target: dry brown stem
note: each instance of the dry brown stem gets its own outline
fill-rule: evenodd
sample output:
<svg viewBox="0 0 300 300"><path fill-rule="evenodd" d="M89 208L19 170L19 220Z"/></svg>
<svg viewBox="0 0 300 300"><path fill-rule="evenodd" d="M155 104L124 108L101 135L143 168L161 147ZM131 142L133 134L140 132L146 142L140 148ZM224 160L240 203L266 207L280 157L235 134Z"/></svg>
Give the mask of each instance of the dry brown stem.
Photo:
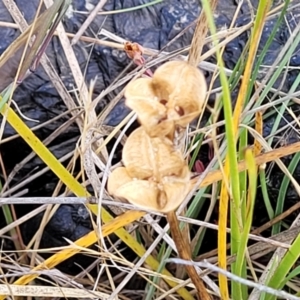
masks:
<svg viewBox="0 0 300 300"><path fill-rule="evenodd" d="M208 22L206 14L203 8L197 22L197 23L190 50L188 61L191 65L196 66L199 64L202 53L202 50L205 43L205 39L208 31ZM210 8L213 13L217 5L218 0L211 0L210 3Z"/></svg>
<svg viewBox="0 0 300 300"><path fill-rule="evenodd" d="M174 211L167 213L167 219L169 223L173 239L176 245L178 253L180 257L181 258L187 260L191 260L191 257L189 249L185 243L184 241L185 241L179 228L178 220L176 215ZM211 298L206 290L206 289L203 283L194 266L188 265L186 265L186 270L191 280L194 284L198 292L198 296L199 300L211 300Z"/></svg>

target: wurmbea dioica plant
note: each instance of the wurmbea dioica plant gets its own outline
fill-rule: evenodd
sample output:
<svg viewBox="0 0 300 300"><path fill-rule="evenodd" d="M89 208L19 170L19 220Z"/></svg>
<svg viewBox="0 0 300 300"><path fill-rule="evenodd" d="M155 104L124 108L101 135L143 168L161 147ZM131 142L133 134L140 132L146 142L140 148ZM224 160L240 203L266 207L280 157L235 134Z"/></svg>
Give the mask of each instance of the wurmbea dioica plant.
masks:
<svg viewBox="0 0 300 300"><path fill-rule="evenodd" d="M108 192L118 198L125 199L138 207L166 213L175 210L185 198L190 188L190 172L188 166L176 144L174 139L177 133L181 132L194 119L201 113L203 106L207 89L205 78L199 69L183 61L172 61L164 64L155 71L152 78L139 78L129 83L125 91L126 105L135 111L141 126L130 135L124 146L122 156L124 167L119 167L112 172L108 181Z"/></svg>

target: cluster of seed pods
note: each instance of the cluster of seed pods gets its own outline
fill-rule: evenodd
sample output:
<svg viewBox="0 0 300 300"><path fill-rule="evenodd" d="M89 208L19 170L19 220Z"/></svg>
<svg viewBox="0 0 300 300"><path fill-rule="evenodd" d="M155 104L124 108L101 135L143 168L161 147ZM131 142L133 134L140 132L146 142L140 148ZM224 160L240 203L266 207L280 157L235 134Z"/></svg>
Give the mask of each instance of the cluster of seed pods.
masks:
<svg viewBox="0 0 300 300"><path fill-rule="evenodd" d="M181 151L176 142L176 136L186 128L190 122L198 116L202 111L207 90L205 78L199 69L183 61L171 61L162 65L156 70L151 78L140 78L133 81L128 84L125 91L126 105L136 113L141 126L129 136L124 146L122 154L123 167L116 168L111 174L108 181L108 192L115 197L126 200L138 207L165 213L175 210L183 201L190 189L190 171Z"/></svg>

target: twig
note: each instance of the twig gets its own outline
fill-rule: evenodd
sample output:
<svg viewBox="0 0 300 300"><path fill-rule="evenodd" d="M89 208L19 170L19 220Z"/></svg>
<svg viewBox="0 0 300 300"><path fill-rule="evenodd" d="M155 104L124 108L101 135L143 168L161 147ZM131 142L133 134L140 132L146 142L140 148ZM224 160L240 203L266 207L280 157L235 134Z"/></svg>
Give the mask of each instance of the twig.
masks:
<svg viewBox="0 0 300 300"><path fill-rule="evenodd" d="M300 151L300 142L295 143L291 144L290 145L278 148L259 155L255 157L255 161L256 165L262 165L265 163L267 163L286 156L296 153ZM211 184L211 183L219 181L223 179L223 175L221 171L219 170L215 170L217 171L211 171L203 180L200 184L200 187L203 187ZM246 166L244 161L243 161L238 164L238 168L239 172L245 171L246 170ZM197 176L196 178L192 179L193 182L196 183L198 178Z"/></svg>
<svg viewBox="0 0 300 300"><path fill-rule="evenodd" d="M300 298L283 291L276 290L272 288L262 285L246 279L237 276L229 272L209 263L206 261L196 263L191 261L186 261L179 259L170 259L167 261L183 264L187 266L188 265L198 266L203 267L222 274L231 279L239 282L250 287L253 287L263 292L265 292L276 296L281 298L293 300L300 300Z"/></svg>
<svg viewBox="0 0 300 300"><path fill-rule="evenodd" d="M47 286L45 289L45 286L36 286L38 285L30 286L11 285L0 284L0 294L11 295L15 297L19 296L34 297L42 297L59 298L63 297L83 299L102 299L104 300L108 298L108 294L96 291L91 291L84 289L73 288L57 287L53 287Z"/></svg>
<svg viewBox="0 0 300 300"><path fill-rule="evenodd" d="M196 27L191 46L188 58L188 61L191 65L196 66L199 64L201 55L202 53L202 49L205 43L205 39L208 31L208 22L206 14L204 9L202 9L201 13L198 19ZM211 0L210 2L212 13L215 9L218 1L216 0Z"/></svg>
<svg viewBox="0 0 300 300"><path fill-rule="evenodd" d="M86 30L90 24L97 15L97 14L103 7L106 4L107 0L100 0L92 12L90 12L87 18L78 31L73 38L71 42L71 46L72 45L76 44L82 35Z"/></svg>
<svg viewBox="0 0 300 300"><path fill-rule="evenodd" d="M77 205L84 204L97 204L98 200L94 197L22 197L18 194L13 197L5 198L0 198L0 205L5 204L25 204L73 204ZM255 230L249 235L249 239L251 239L260 242L267 243L271 246L286 248L290 248L290 245L283 242L290 236L297 234L300 230L293 232L292 230L288 230L271 237L272 238L265 238L261 236L256 235L264 230L255 231L261 227ZM200 226L215 230L218 230L218 225L181 216L178 216L178 220L189 224L194 225ZM108 198L104 197L101 201L103 205L106 205L118 207L130 210L137 209L134 205L128 203L118 202L113 201ZM267 223L270 227L281 220L286 216L286 212L290 212L289 210L272 220L277 222L272 222L271 224ZM214 250L197 258L200 260L205 259L218 253ZM152 215L163 216L163 214L151 211L144 210ZM295 209L299 209L300 203L297 203ZM228 227L227 232L229 233L232 231ZM28 191L25 190L20 193L23 194ZM254 254L256 252L252 252L249 250L250 254ZM249 247L258 246L256 244ZM147 214L143 217L146 218Z"/></svg>
<svg viewBox="0 0 300 300"><path fill-rule="evenodd" d="M170 226L171 233L177 249L179 255L182 259L187 260L191 260L191 252L182 235L179 226L178 220L175 212L173 211L166 214L167 219ZM198 292L199 300L211 300L211 298L206 289L201 279L193 265L185 265L186 269L187 272L191 280L194 284Z"/></svg>

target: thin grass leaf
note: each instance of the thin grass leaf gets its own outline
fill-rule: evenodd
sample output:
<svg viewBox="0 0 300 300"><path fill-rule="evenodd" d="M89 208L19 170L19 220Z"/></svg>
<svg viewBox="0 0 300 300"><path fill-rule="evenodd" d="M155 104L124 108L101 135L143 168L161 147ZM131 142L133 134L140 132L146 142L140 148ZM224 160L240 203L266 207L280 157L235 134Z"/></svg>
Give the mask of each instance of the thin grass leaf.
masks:
<svg viewBox="0 0 300 300"><path fill-rule="evenodd" d="M247 211L246 212L247 197L247 172L245 171L239 174L240 190L240 195L241 199L240 203L240 207L237 207L235 214L231 213L231 224L236 221L232 221L232 219L235 218L237 222L236 223L240 229L239 229L242 233L245 228L246 217ZM245 160L247 167L249 167L247 160L247 158L245 159L245 150L248 145L248 130L242 130L239 140L239 160ZM237 255L241 252L241 256L240 257L241 259L238 263L236 260L236 264L239 268L239 273L242 277L246 277L247 275L246 261L243 252L243 233L241 236L241 242L240 240L241 245L238 250ZM241 289L242 299L247 299L248 293L247 286L241 284ZM251 170L248 170L248 174L249 172Z"/></svg>
<svg viewBox="0 0 300 300"><path fill-rule="evenodd" d="M205 193L209 193L210 189L209 186L207 189L203 188L198 191L191 204L188 209L187 215L191 218L196 218L199 214L202 209L203 206L207 200L203 195ZM201 248L203 240L204 240L206 231L206 228L201 228L203 229L200 235L195 239L195 237L193 238L193 242L194 240L197 242L196 243L192 245L192 257L193 257L197 256Z"/></svg>
<svg viewBox="0 0 300 300"><path fill-rule="evenodd" d="M16 253L20 256L22 256L18 251L23 250L24 250L20 242L18 233L15 227L9 231L9 233L11 238L17 251L17 252ZM12 213L10 205L3 205L2 208L3 214L7 225L12 223L15 221L12 215ZM22 263L26 263L26 259L25 261L23 257L22 262Z"/></svg>
<svg viewBox="0 0 300 300"><path fill-rule="evenodd" d="M244 74L238 96L237 101L235 108L234 115L234 127L236 132L239 124L239 118L242 112L243 106L246 100L244 95L247 95L247 91L249 86L249 82L251 77L251 73L254 62L256 55L260 39L264 25L264 21L266 17L268 11L272 1L260 1L258 6L257 13L254 23L253 31L250 38L250 43L249 54L247 60Z"/></svg>
<svg viewBox="0 0 300 300"><path fill-rule="evenodd" d="M266 16L272 1L260 1L258 7L256 17L254 23L253 31L251 35L249 53L247 60L244 74L238 96L233 116L233 131L236 139L237 138L238 126L246 98L250 78L253 65L256 55ZM231 206L231 254L233 255L238 254L240 248L241 234L238 221L239 221L239 216L237 213L241 206L240 200L241 198L240 191L237 186L239 181L234 180L236 176L231 175L233 202ZM243 299L243 288L241 284L237 282L232 282L232 286L231 290L233 299ZM233 273L239 276L243 276L242 271L237 263L233 263L232 266ZM230 162L230 155L232 156L231 160L233 160L233 155L228 147L228 158L227 157L225 164L227 164L227 160L229 157ZM232 172L236 172L238 171L230 166L230 175ZM229 171L227 167L226 171Z"/></svg>
<svg viewBox="0 0 300 300"><path fill-rule="evenodd" d="M135 7L126 8L118 10L108 11L99 12L98 15L108 15L122 13L129 12L141 9L152 6L159 3L163 2L165 0L155 0L141 5L133 6Z"/></svg>
<svg viewBox="0 0 300 300"><path fill-rule="evenodd" d="M285 175L282 181L279 192L276 205L275 216L277 216L283 212L284 203L286 198L287 191L290 183L290 179ZM294 155L294 156L289 165L288 169L291 174L293 174L297 167L298 167L300 159L300 152L299 152ZM282 222L277 222L272 228L272 235L274 235L280 232L281 232L281 226Z"/></svg>
<svg viewBox="0 0 300 300"><path fill-rule="evenodd" d="M166 250L165 247L165 241L160 249L158 257L158 261L160 261L160 264L157 270L155 271L160 274L165 267L167 260L170 256L173 248L169 247ZM150 300L154 299L155 295L156 287L155 285L157 285L160 279L160 278L156 276L157 277L152 277L152 280L151 280L153 284L148 283L146 289L145 289L147 292L145 300Z"/></svg>
<svg viewBox="0 0 300 300"><path fill-rule="evenodd" d="M299 45L300 41L300 34L298 34L300 31L300 24L298 24L292 34L285 46L283 47L282 52L282 57L276 66L275 71L267 82L258 99L255 103L254 108L257 108L266 98L268 94L271 90L274 84L280 75L283 73L287 63L290 59L295 51L296 47ZM247 114L247 115L243 120L243 124L248 124L250 123L252 118L253 118L253 114ZM262 87L258 88L256 92L258 92L261 88Z"/></svg>
<svg viewBox="0 0 300 300"><path fill-rule="evenodd" d="M270 275L274 274L274 269L275 271L276 266L278 266L278 259L276 256L276 258L272 260L270 271L266 279L265 283L267 286L267 284L272 276ZM267 296L266 292L262 292L259 298L259 300L265 300L266 294Z"/></svg>
<svg viewBox="0 0 300 300"><path fill-rule="evenodd" d="M300 266L298 266L294 268L285 279L284 281L284 285L285 284L292 279L300 274ZM295 295L299 296L300 292L299 292Z"/></svg>
<svg viewBox="0 0 300 300"><path fill-rule="evenodd" d="M235 176L236 187L233 192L234 194L239 196L239 184L237 166L237 158L235 148L235 139L233 127L232 112L231 99L228 81L224 69L224 64L219 50L216 51L219 67L220 65L220 77L223 90L223 94L224 110L226 122L226 136L228 144L228 152L230 155L230 162L228 159L224 169L226 175L228 173L230 166L232 173L232 180ZM219 219L218 244L218 256L220 268L227 269L226 250L226 235L228 203L228 193L227 186L228 188L227 179L222 182L221 196L220 194ZM203 8L205 11L207 16L210 29L212 36L214 37L216 33L216 27L214 23L214 19L211 11L209 3L207 0L203 0ZM219 274L219 282L221 297L223 300L229 299L229 295L227 281L227 277L222 274ZM215 37L213 40L214 46L217 46L218 42Z"/></svg>
<svg viewBox="0 0 300 300"><path fill-rule="evenodd" d="M241 230L243 225L246 218L246 204L247 184L247 171L242 171L244 172L240 172L239 177L240 186L241 198L240 206L238 214L239 214L239 216ZM247 130L243 130L239 138L239 161L241 161L245 160L247 166L247 162L245 159L245 150L248 145L248 134Z"/></svg>
<svg viewBox="0 0 300 300"><path fill-rule="evenodd" d="M285 255L281 261L280 261L278 266L268 284L268 286L278 290L282 290L286 282L286 278L288 273L294 265L299 258L300 254L299 250L300 248L300 235L298 235ZM277 298L275 297L270 295L266 295L265 300L274 300Z"/></svg>
<svg viewBox="0 0 300 300"><path fill-rule="evenodd" d="M195 149L191 158L189 162L189 168L192 169L192 168L195 164L195 162L197 158L202 145L202 143L204 139L204 134L198 134L195 138L194 144L195 143L197 143L196 149Z"/></svg>
<svg viewBox="0 0 300 300"><path fill-rule="evenodd" d="M258 77L259 73L259 70L267 53L268 52L271 45L274 40L275 36L278 31L279 28L283 21L287 11L290 1L291 0L286 0L285 2L284 0L284 5L271 33L258 57L252 72L249 86L247 94L247 97L251 96L250 90L251 91L253 87L253 85ZM249 97L247 100L248 101Z"/></svg>
<svg viewBox="0 0 300 300"><path fill-rule="evenodd" d="M262 114L261 112L257 112L255 115L255 129L259 136L263 136L263 121ZM260 154L262 150L262 146L260 142L256 139L255 138L254 145L254 155L256 156Z"/></svg>
<svg viewBox="0 0 300 300"><path fill-rule="evenodd" d="M236 257L236 266L235 270L237 273L247 275L245 267L246 263L245 256L247 247L248 239L251 228L252 223L254 206L256 198L257 184L257 168L252 150L248 148L245 152L245 161L247 165L248 172L248 182L249 180L247 196L246 215L243 221L243 228L241 233L240 242L240 247ZM245 285L242 289L243 300L248 298L247 292L247 288Z"/></svg>
<svg viewBox="0 0 300 300"><path fill-rule="evenodd" d="M290 180L285 176L282 182L279 193L278 198L276 202L275 215L276 216L282 213L286 196L288 185ZM277 117L272 128L271 134L275 132L279 126L280 122L285 111L287 107L288 103L283 103L280 109ZM299 161L300 157L296 154L292 160L289 166L291 174L295 171L296 165ZM289 92L289 93L293 93L299 85L300 83L300 73L295 80ZM279 222L273 226L272 229L272 235L276 234L280 232L281 224L283 223ZM273 140L273 138L269 139L269 144L271 144Z"/></svg>
<svg viewBox="0 0 300 300"><path fill-rule="evenodd" d="M265 169L260 169L259 173L260 179L261 188L262 194L267 212L270 220L273 219L275 214L268 194L268 190L267 186L266 179Z"/></svg>
<svg viewBox="0 0 300 300"><path fill-rule="evenodd" d="M47 29L48 31L45 37L40 42L41 44L42 45L38 47L38 50L36 54L32 57L33 61L30 67L31 71L37 70L36 69L38 64L52 37L55 31L63 17L67 11L72 1L73 0L63 0L63 1L59 6L54 16L50 15L49 17L47 14L47 20L50 19L51 23L46 25L50 28ZM56 6L57 3L54 1L53 5L49 8L52 8L52 6ZM43 32L43 30L39 30L38 35ZM34 43L39 42L39 40L36 39ZM40 37L43 37L42 33Z"/></svg>

